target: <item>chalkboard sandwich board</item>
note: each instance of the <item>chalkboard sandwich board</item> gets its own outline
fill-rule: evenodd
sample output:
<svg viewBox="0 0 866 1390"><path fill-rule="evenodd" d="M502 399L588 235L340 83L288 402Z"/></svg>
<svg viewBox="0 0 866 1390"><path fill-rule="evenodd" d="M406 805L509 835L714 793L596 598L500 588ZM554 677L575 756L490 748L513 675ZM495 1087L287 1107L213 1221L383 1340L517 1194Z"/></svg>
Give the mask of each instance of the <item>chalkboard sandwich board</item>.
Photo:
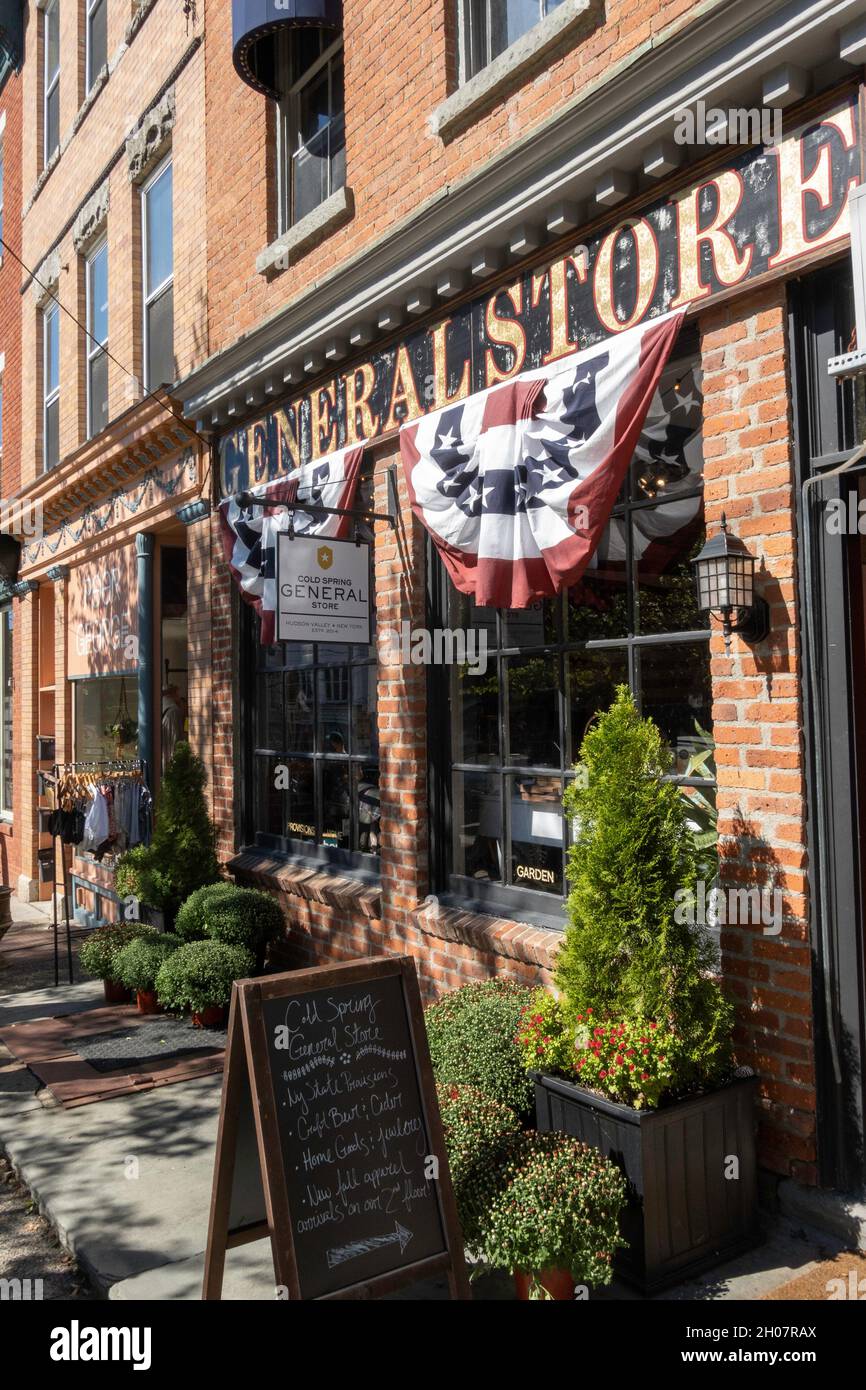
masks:
<svg viewBox="0 0 866 1390"><path fill-rule="evenodd" d="M202 1298L220 1299L227 1249L268 1237L271 1242L277 1298L321 1299L374 1297L437 1273L447 1272L452 1297L470 1298L414 963L410 957L388 956L236 982L232 996Z"/></svg>

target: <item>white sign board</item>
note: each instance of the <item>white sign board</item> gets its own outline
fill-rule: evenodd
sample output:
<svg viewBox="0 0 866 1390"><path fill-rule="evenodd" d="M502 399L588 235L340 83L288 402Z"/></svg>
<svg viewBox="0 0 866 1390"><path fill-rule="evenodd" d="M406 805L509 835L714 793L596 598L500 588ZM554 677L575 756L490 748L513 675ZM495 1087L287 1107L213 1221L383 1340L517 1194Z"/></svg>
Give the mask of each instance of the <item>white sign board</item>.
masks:
<svg viewBox="0 0 866 1390"><path fill-rule="evenodd" d="M283 532L277 536L277 619L276 636L278 641L310 641L369 644L371 640L370 615L370 557L368 544L327 538L290 537Z"/></svg>

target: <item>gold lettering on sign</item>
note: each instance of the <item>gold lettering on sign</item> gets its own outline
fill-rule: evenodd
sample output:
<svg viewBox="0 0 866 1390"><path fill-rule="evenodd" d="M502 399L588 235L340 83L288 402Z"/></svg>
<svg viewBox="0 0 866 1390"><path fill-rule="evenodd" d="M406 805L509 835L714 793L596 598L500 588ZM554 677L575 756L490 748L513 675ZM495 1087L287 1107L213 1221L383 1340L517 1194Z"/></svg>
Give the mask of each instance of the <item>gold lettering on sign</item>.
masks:
<svg viewBox="0 0 866 1390"><path fill-rule="evenodd" d="M332 381L311 395L311 460L316 460L330 453L334 447L336 383Z"/></svg>
<svg viewBox="0 0 866 1390"><path fill-rule="evenodd" d="M518 864L516 867L516 876L518 879L527 880L553 885L555 882L555 876L552 870L529 865Z"/></svg>
<svg viewBox="0 0 866 1390"><path fill-rule="evenodd" d="M651 302L658 277L658 249L654 233L645 219L629 219L612 230L600 244L594 271L594 296L596 312L602 324L611 333L621 332L637 324L643 317ZM613 278L613 261L616 244L623 232L631 234L637 259L636 270L637 293L634 309L625 321L618 317L614 301Z"/></svg>
<svg viewBox="0 0 866 1390"><path fill-rule="evenodd" d="M778 251L767 261L770 270L842 237L849 231L848 219L849 215L848 192L857 185L857 177L850 178L838 216L822 234L810 239L807 234L806 200L809 195L817 198L820 207L825 210L833 204L833 187L831 149L829 143L822 143L812 174L806 175L804 169L802 133L774 146L773 151L778 163L779 235ZM851 149L855 142L853 105L849 105L821 124L839 131L846 149Z"/></svg>
<svg viewBox="0 0 866 1390"><path fill-rule="evenodd" d="M711 288L703 283L701 276L701 244L706 243L710 248L715 274L722 286L729 287L735 285L748 276L754 249L750 243L740 254L733 239L725 227L741 205L744 187L740 174L732 171L726 171L675 199L679 247L679 292L669 306L674 309L712 294ZM717 211L707 228L700 228L700 203L702 190L713 186L717 193Z"/></svg>
<svg viewBox="0 0 866 1390"><path fill-rule="evenodd" d="M273 411L276 427L277 449L277 464L281 473L293 471L300 463L297 434L297 417L294 408L287 409L281 406Z"/></svg>
<svg viewBox="0 0 866 1390"><path fill-rule="evenodd" d="M578 258L568 255L551 265L548 271L533 277L532 288L532 307L537 309L545 284L549 285L550 313L550 331L551 343L549 352L542 358L542 366L562 357L575 349L576 344L570 333L568 306L568 266L572 266L580 283L585 283L587 278L587 264L584 255Z"/></svg>
<svg viewBox="0 0 866 1390"><path fill-rule="evenodd" d="M431 331L433 358L434 393L433 411L437 411L450 403L464 399L470 394L470 366L468 358L465 362L460 382L453 394L448 392L447 353L447 332L453 320L445 320Z"/></svg>
<svg viewBox="0 0 866 1390"><path fill-rule="evenodd" d="M265 427L260 423L256 423L252 428L253 445L252 452L252 470L255 483L259 483L266 477L268 464L267 435Z"/></svg>
<svg viewBox="0 0 866 1390"><path fill-rule="evenodd" d="M397 351L394 370L390 409L385 427L386 431L398 428L404 421L414 419L423 414L419 403L408 351L405 345L401 344ZM405 410L398 416L395 411L398 405L405 405Z"/></svg>
<svg viewBox="0 0 866 1390"><path fill-rule="evenodd" d="M350 447L374 436L376 432L376 419L368 402L376 382L376 373L371 363L365 362L345 376L346 412L346 442ZM361 389L358 390L358 376L362 378ZM360 430L358 426L358 417L360 417Z"/></svg>
<svg viewBox="0 0 866 1390"><path fill-rule="evenodd" d="M498 295L494 295L485 306L485 326L488 339L494 344L510 350L512 365L508 370L499 369L493 349L487 347L485 355L485 378L487 386L509 379L519 372L523 365L526 351L526 334L524 328L516 319L499 315L496 305ZM518 282L499 292L509 299L515 314L523 313L523 295L522 282Z"/></svg>

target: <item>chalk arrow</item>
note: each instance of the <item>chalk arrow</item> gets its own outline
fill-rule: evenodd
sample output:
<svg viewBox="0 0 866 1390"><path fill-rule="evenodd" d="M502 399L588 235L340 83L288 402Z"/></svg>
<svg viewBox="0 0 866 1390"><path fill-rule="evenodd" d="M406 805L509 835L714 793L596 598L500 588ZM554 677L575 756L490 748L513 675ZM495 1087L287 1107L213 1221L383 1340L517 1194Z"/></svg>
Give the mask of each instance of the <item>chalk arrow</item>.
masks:
<svg viewBox="0 0 866 1390"><path fill-rule="evenodd" d="M393 1244L398 1244L402 1254L412 1237L412 1233L395 1221L395 1231L383 1235L364 1238L343 1246L330 1249L327 1253L328 1268L333 1268L348 1261Z"/></svg>

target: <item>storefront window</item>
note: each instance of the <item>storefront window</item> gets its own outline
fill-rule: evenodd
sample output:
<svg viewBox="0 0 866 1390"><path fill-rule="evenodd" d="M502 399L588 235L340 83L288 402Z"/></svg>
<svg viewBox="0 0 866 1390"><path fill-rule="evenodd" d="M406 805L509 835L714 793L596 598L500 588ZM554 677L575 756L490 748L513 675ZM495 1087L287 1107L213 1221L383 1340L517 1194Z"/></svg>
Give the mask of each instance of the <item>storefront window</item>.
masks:
<svg viewBox="0 0 866 1390"><path fill-rule="evenodd" d="M672 777L682 777L712 728L708 633L695 605L690 560L704 542L699 358L690 344L688 354L669 364L618 504L591 565L581 582L563 595L518 612L482 610L442 578L443 619L451 629L474 630L487 642L486 670L458 665L430 673L434 689L447 683L450 698L450 761L442 769L439 826L440 881L459 896L486 899L501 910L521 902L544 912L566 893L565 855L573 828L566 824L561 805L564 787L575 774L582 739L597 713L611 704L617 685L628 684L642 712L657 722L672 752Z"/></svg>
<svg viewBox="0 0 866 1390"><path fill-rule="evenodd" d="M0 698L2 702L2 716L0 720L0 786L0 815L7 817L12 816L13 798L13 677L12 650L13 610L10 604L0 610Z"/></svg>
<svg viewBox="0 0 866 1390"><path fill-rule="evenodd" d="M135 678L121 675L74 681L75 760L102 759L119 757L128 758L138 756L137 690Z"/></svg>

